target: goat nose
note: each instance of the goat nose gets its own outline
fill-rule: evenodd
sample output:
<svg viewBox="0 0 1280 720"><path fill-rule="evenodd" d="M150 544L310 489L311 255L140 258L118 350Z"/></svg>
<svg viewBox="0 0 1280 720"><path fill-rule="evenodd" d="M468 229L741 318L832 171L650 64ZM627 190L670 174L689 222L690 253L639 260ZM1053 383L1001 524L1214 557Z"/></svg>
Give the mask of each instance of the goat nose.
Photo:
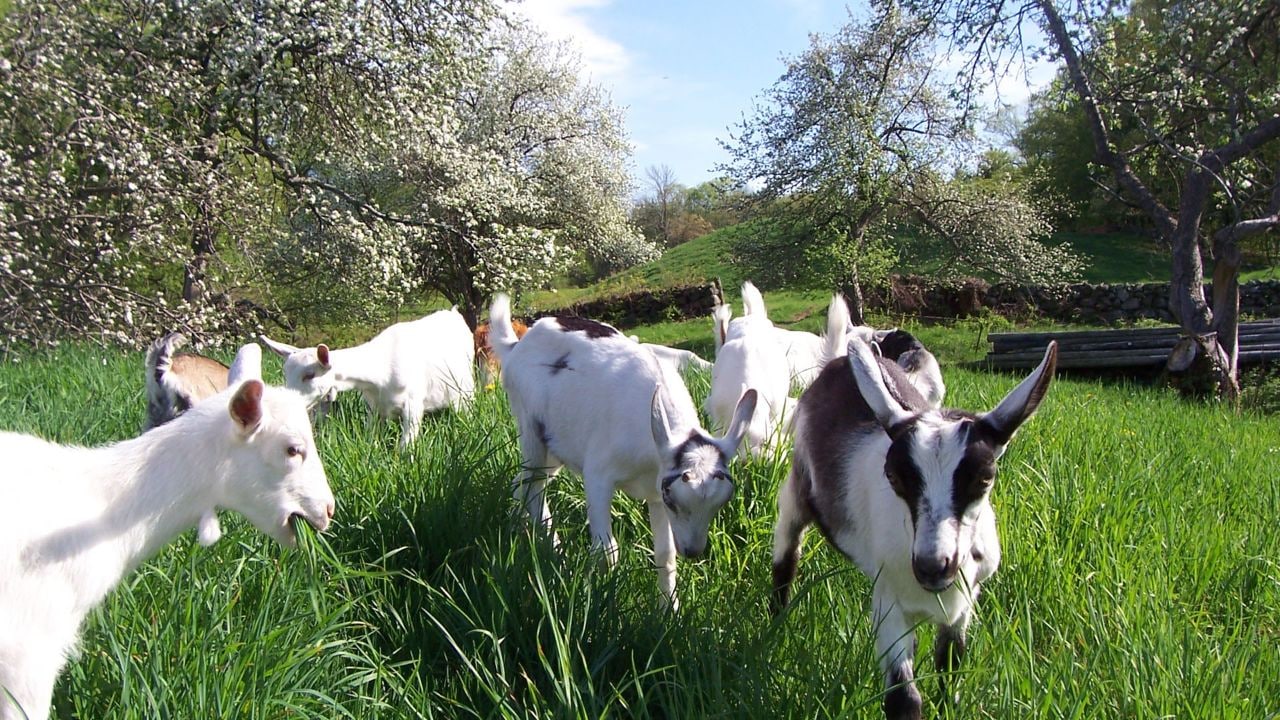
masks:
<svg viewBox="0 0 1280 720"><path fill-rule="evenodd" d="M921 586L932 592L940 592L948 588L954 580L956 565L956 558L947 556L939 557L913 557L912 566L914 575Z"/></svg>

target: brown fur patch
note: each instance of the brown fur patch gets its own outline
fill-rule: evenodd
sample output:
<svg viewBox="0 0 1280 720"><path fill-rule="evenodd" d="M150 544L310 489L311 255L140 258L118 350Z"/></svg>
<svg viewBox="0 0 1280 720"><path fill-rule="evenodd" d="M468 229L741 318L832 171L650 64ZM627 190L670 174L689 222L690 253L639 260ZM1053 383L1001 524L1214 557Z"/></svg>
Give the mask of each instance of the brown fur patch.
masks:
<svg viewBox="0 0 1280 720"><path fill-rule="evenodd" d="M186 399L193 404L224 390L228 384L229 367L217 360L193 353L179 353L172 357L167 375L171 378L179 378L182 389L188 397Z"/></svg>
<svg viewBox="0 0 1280 720"><path fill-rule="evenodd" d="M473 340L476 365L487 371L488 377L495 378L500 368L500 361L495 357L489 344L489 323L480 323L473 332ZM512 324L518 338L522 338L528 330L527 325L518 320L512 319Z"/></svg>

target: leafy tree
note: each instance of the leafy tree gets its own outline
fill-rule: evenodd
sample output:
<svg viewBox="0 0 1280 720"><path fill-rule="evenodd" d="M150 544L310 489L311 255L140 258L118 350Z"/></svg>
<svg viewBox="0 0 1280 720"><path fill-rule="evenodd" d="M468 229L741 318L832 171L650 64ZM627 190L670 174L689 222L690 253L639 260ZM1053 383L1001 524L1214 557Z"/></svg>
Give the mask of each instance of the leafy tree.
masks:
<svg viewBox="0 0 1280 720"><path fill-rule="evenodd" d="M808 50L789 61L787 71L764 96L764 101L725 146L733 159L724 169L741 184L758 180L762 189L751 198L754 205L789 217L772 227L807 228L802 238L771 231L754 240L768 245L742 251L766 259L796 258L796 248L804 258L827 257L844 275L837 284L845 291L855 316L861 312L860 278L865 269L860 262L872 236L886 243L893 235L886 223L898 214L927 212L938 203L906 207L924 194L916 189L930 178L935 167L953 163L948 154L971 137L968 107L954 102L935 70L935 40L924 19L901 11L895 3L875 3L875 16L865 23L854 19L831 36L812 36ZM1054 275L1056 259L1029 242L1018 246L1029 254L1023 266L1035 266L1043 277ZM974 200L974 192L952 194L952 202ZM972 237L953 233L947 240L959 243ZM945 227L942 221L924 226L926 230ZM815 243L828 246L824 250L803 247Z"/></svg>
<svg viewBox="0 0 1280 720"><path fill-rule="evenodd" d="M1069 85L1084 115L1095 162L1108 171L1125 197L1143 211L1172 253L1171 309L1189 337L1174 354L1171 369L1184 369L1186 359L1197 355L1209 364L1219 395L1237 395L1240 241L1280 227L1280 65L1280 4L1250 0L1228 0L1210 5L1179 0L1141 0L1130 5L1039 0L1014 7L1003 1L959 2L952 0L912 0L908 5L936 22L936 27L968 53L975 71L1005 67L1011 54L1028 52L1022 22L1038 22L1047 33L1049 50L1063 61ZM1212 299L1204 296L1204 252L1214 259ZM989 74L975 72L960 89L973 92Z"/></svg>

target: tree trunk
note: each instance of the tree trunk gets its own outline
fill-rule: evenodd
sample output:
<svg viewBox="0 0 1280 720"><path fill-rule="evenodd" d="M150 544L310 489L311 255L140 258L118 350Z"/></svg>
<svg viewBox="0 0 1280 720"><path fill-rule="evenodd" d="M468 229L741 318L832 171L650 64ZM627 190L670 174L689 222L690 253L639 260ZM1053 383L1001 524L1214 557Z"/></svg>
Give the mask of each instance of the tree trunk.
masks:
<svg viewBox="0 0 1280 720"><path fill-rule="evenodd" d="M852 269L849 276L840 289L848 307L851 321L856 325L865 325L865 320L863 296L860 287L860 280L856 263Z"/></svg>
<svg viewBox="0 0 1280 720"><path fill-rule="evenodd" d="M211 211L206 207L199 210L197 221L192 231L191 245L193 256L184 269L183 300L193 306L200 306L206 301L208 290L206 279L208 265L215 252L215 230Z"/></svg>

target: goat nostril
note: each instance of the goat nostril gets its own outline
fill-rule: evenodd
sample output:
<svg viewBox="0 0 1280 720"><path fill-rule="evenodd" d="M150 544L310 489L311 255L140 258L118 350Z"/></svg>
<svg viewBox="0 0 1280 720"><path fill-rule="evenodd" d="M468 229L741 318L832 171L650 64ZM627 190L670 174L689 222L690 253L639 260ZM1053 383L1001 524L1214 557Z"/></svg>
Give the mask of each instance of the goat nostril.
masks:
<svg viewBox="0 0 1280 720"><path fill-rule="evenodd" d="M335 502L329 502L326 506L325 510L328 518L332 519L335 513Z"/></svg>

